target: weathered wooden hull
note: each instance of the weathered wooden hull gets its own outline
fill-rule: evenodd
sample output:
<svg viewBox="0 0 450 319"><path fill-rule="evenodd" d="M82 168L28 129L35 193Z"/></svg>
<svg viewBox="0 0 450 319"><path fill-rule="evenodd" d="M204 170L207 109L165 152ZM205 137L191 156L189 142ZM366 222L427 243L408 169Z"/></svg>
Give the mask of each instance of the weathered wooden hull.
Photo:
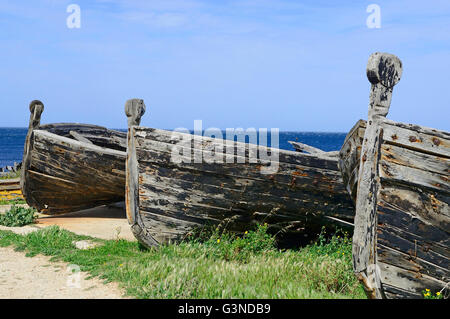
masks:
<svg viewBox="0 0 450 319"><path fill-rule="evenodd" d="M360 119L352 128L346 136L342 147L339 153L339 158L338 165L342 175L343 182L353 201L356 202L358 181L359 165L361 154L361 150L366 127L366 121Z"/></svg>
<svg viewBox="0 0 450 319"><path fill-rule="evenodd" d="M130 126L128 134L127 186L127 214L134 233L138 240L147 246L157 245L181 240L194 231L208 225L213 225L238 233L244 232L257 223L267 223L271 232L278 233L279 240L299 238L299 234L319 233L322 225L339 221L348 226L353 220L354 208L342 182L335 159L288 151L271 149L272 152L279 152L279 170L270 174L263 174L260 169L269 163L259 159L254 163L249 162L249 144L228 141L232 146L233 152L227 153L224 148L224 140L198 136L195 143L190 140L194 135L135 126ZM222 162L194 162L195 153L204 159L210 156L204 146L216 149L216 158L222 158ZM173 161L173 155L181 149L185 152L182 161ZM188 145L181 143L189 139ZM269 149L260 147L261 152ZM238 149L246 151L239 154Z"/></svg>
<svg viewBox="0 0 450 319"><path fill-rule="evenodd" d="M450 277L450 185L449 181L450 165L450 133L424 127L390 121L385 118L390 105L390 96L395 80L389 86L368 76L372 83L372 90L369 119L365 126L360 120L348 135L340 153L340 166L344 180L352 197L356 200L356 210L353 243L353 261L355 272L371 298L423 298L423 293L427 288L434 296L437 292L448 297ZM373 76L377 72L391 76L401 75L401 70L394 72L392 65L402 65L395 56L375 54L369 61L368 74Z"/></svg>
<svg viewBox="0 0 450 319"><path fill-rule="evenodd" d="M29 129L25 145L21 182L22 192L28 204L43 213L54 214L70 212L125 200L125 169L126 151L123 146L126 140L126 133L110 130L99 126L67 123L42 125L38 123Z"/></svg>

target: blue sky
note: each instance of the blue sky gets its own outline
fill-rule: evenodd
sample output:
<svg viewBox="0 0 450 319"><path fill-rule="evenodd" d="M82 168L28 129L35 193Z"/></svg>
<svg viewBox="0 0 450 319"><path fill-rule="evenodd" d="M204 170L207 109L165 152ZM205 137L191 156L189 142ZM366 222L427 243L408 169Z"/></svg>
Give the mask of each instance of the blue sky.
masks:
<svg viewBox="0 0 450 319"><path fill-rule="evenodd" d="M398 121L423 125L449 131L450 83L450 0L348 1L314 0L302 1L249 0L237 1L164 0L36 0L10 1L0 0L0 77L0 126L23 127L28 125L28 102L34 99L41 99L46 106L41 122L76 122L97 124L115 128L126 128L124 104L127 99L137 97L145 99L147 111L142 120L142 125L160 128L193 127L194 120L203 120L203 127L234 128L265 127L283 130L345 132L359 119L367 117L369 86L365 73L367 59L372 52L381 51L396 54L404 62L403 78L395 88L389 118ZM81 29L70 29L66 27L67 7L72 2L81 7ZM381 29L369 29L366 24L368 4L377 3L381 9Z"/></svg>

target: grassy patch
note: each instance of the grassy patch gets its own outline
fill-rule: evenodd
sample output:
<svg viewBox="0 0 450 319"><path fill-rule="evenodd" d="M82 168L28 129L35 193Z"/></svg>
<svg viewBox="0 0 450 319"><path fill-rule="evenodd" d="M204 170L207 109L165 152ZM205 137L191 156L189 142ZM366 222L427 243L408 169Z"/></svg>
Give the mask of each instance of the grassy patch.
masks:
<svg viewBox="0 0 450 319"><path fill-rule="evenodd" d="M33 223L36 217L36 210L32 208L28 208L20 207L14 205L4 214L0 214L0 225L11 227L20 227L29 224Z"/></svg>
<svg viewBox="0 0 450 319"><path fill-rule="evenodd" d="M251 231L240 237L216 233L205 241L191 240L176 244L167 245L148 250L142 249L138 243L121 240L98 240L104 245L88 250L78 250L74 248L73 241L89 238L85 236L79 236L54 226L23 236L17 235L10 232L0 231L0 246L14 245L16 249L26 251L28 255L42 254L53 256L58 260L79 265L82 270L109 281L116 281L125 289L128 295L139 298L365 298L364 291L353 275L351 264L351 244L347 237L336 235L326 241L323 235L317 243L298 250L279 250L275 248L272 237L267 235L265 226L259 226L257 230Z"/></svg>
<svg viewBox="0 0 450 319"><path fill-rule="evenodd" d="M26 201L24 200L13 199L11 200L6 200L0 199L0 206L3 205L11 205L26 204Z"/></svg>
<svg viewBox="0 0 450 319"><path fill-rule="evenodd" d="M20 178L21 174L21 170L16 171L18 172L9 172L3 175L0 175L0 180L11 179Z"/></svg>

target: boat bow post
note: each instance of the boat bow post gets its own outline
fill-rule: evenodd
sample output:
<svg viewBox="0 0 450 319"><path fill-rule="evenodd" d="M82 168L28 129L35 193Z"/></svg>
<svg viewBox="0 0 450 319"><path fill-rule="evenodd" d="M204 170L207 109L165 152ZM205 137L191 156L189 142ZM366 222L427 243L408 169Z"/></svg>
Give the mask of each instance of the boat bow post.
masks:
<svg viewBox="0 0 450 319"><path fill-rule="evenodd" d="M139 211L139 196L138 192L139 188L138 173L138 164L136 156L136 150L134 134L134 127L140 125L141 118L145 112L146 108L143 99L134 99L126 100L125 107L125 112L128 122L127 145L126 176L126 190L125 188L127 218L133 233L140 243L147 247L159 245L148 232L142 221Z"/></svg>
<svg viewBox="0 0 450 319"><path fill-rule="evenodd" d="M402 73L402 64L399 58L391 54L377 52L370 56L367 66L367 76L371 84L371 88L368 119L361 154L358 181L353 241L353 265L354 271L359 280L363 282L367 295L371 298L383 298L381 287L380 273L376 265L376 235L377 211L376 213L379 179L379 173L377 167L380 143L380 139L383 133L380 124L385 118L388 113L392 97L393 88L400 80Z"/></svg>
<svg viewBox="0 0 450 319"><path fill-rule="evenodd" d="M29 125L25 143L22 163L22 172L20 180L20 185L22 193L27 202L28 205L33 206L33 201L31 192L28 192L27 185L27 175L28 169L31 163L31 158L30 153L32 146L32 139L33 131L39 128L40 124L41 116L44 109L44 105L41 101L37 100L32 100L29 105L30 115Z"/></svg>

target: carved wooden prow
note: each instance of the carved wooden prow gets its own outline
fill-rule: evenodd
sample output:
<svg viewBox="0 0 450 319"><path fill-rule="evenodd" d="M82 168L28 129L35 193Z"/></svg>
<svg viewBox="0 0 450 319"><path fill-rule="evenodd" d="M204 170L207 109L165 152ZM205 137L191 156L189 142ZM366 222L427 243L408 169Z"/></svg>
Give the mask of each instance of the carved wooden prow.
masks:
<svg viewBox="0 0 450 319"><path fill-rule="evenodd" d="M30 117L28 131L25 142L22 164L22 171L27 172L30 165L31 159L29 154L31 147L33 131L34 130L39 128L42 113L44 109L44 104L38 100L34 100L29 103ZM28 204L32 207L32 195L27 193L26 183L27 177L25 173L21 175L21 186L22 192Z"/></svg>
<svg viewBox="0 0 450 319"><path fill-rule="evenodd" d="M368 117L369 121L377 117L386 117L389 111L392 97L393 87L400 81L402 73L402 64L399 58L391 54L377 52L370 56L367 66L367 76L372 85L371 89L369 109Z"/></svg>
<svg viewBox="0 0 450 319"><path fill-rule="evenodd" d="M141 119L141 118L145 112L146 107L145 106L144 101L141 99L131 99L126 101L125 108L125 113L128 119L128 127L135 126L139 126Z"/></svg>
<svg viewBox="0 0 450 319"><path fill-rule="evenodd" d="M378 193L379 177L376 160L379 155L380 140L383 134L380 124L385 118L389 111L392 97L393 88L400 80L402 73L402 64L398 57L390 54L376 52L370 56L367 66L367 76L372 85L371 90L367 125L362 146L359 171L353 241L353 267L358 279L364 283L369 298L383 298L380 280L380 273L376 265L376 229L377 217L376 206Z"/></svg>
<svg viewBox="0 0 450 319"><path fill-rule="evenodd" d="M128 222L134 235L139 241L142 244L147 247L156 246L157 242L149 234L141 219L139 212L139 194L137 193L138 189L138 165L136 157L136 149L134 135L134 126L139 126L142 117L145 111L145 105L143 99L131 99L126 101L125 107L125 111L128 121L127 148L126 175L126 187L125 191L126 199L126 209Z"/></svg>
<svg viewBox="0 0 450 319"><path fill-rule="evenodd" d="M29 129L33 129L37 128L40 124L40 121L42 113L44 109L44 106L42 102L38 100L33 100L29 105L30 114Z"/></svg>

